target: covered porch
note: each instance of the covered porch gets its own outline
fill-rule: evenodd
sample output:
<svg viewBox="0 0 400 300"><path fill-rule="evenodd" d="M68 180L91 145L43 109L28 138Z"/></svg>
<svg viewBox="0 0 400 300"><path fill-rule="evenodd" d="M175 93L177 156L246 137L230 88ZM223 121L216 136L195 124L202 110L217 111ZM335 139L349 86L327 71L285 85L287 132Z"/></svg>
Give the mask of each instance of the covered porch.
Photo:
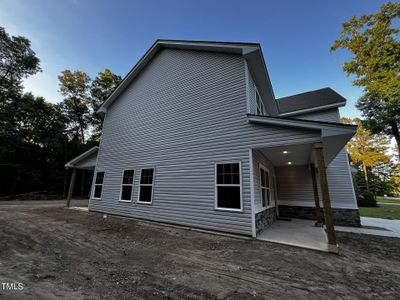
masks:
<svg viewBox="0 0 400 300"><path fill-rule="evenodd" d="M73 197L77 197L80 199L89 199L90 197L93 175L95 169L97 157L98 150L98 146L95 146L71 160L65 164L66 170L66 186L68 186L68 191L66 197L66 207L70 207ZM89 182L89 188L88 186L84 183Z"/></svg>
<svg viewBox="0 0 400 300"><path fill-rule="evenodd" d="M354 127L343 127L339 124L317 124L310 122L312 126L319 130L320 134L319 138L306 141L293 143L289 141L281 144L250 149L250 153L252 181L252 199L254 207L254 226L253 235L259 239L268 241L306 248L337 253L338 249L336 240L331 199L327 174L327 167L343 149L347 142L354 133ZM283 207L295 210L304 209L314 220L303 220L289 217L282 211ZM254 122L263 122L264 118L257 118ZM299 125L296 119L293 125ZM300 122L300 126L309 124Z"/></svg>

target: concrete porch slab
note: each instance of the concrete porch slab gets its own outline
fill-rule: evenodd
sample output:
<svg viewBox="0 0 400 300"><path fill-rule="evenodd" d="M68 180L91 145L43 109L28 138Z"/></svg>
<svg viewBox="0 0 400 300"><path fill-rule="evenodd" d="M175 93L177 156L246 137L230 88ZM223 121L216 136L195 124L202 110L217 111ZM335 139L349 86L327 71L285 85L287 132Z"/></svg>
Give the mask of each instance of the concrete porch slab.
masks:
<svg viewBox="0 0 400 300"><path fill-rule="evenodd" d="M291 221L285 221L279 220L275 222L269 227L265 229L262 233L257 236L257 239L265 241L299 247L309 249L327 252L330 252L328 248L328 242L326 234L323 228L314 226L314 221L298 219L291 219Z"/></svg>

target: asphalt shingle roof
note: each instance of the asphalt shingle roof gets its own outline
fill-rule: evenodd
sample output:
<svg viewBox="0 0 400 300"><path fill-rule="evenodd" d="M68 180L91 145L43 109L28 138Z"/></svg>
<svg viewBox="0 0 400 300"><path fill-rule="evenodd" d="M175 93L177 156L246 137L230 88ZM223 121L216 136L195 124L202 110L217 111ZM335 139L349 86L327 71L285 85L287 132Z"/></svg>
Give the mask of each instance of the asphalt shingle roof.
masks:
<svg viewBox="0 0 400 300"><path fill-rule="evenodd" d="M344 103L346 102L346 99L340 95L330 88L325 88L317 90L303 93L277 99L276 101L278 106L278 109L281 114L293 112L306 109L310 109L328 105Z"/></svg>

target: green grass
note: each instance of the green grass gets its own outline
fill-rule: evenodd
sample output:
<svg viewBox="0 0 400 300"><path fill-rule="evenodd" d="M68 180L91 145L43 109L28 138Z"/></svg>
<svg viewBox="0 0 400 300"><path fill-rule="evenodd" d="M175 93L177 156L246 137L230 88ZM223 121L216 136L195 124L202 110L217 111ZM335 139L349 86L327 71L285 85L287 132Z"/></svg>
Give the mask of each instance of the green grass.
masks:
<svg viewBox="0 0 400 300"><path fill-rule="evenodd" d="M371 217L389 219L399 219L400 221L400 205L380 204L378 204L378 207L360 207L359 210L361 216L366 217Z"/></svg>
<svg viewBox="0 0 400 300"><path fill-rule="evenodd" d="M396 203L400 204L400 198L390 197L385 197L377 196L376 199L377 197L377 202L386 203Z"/></svg>

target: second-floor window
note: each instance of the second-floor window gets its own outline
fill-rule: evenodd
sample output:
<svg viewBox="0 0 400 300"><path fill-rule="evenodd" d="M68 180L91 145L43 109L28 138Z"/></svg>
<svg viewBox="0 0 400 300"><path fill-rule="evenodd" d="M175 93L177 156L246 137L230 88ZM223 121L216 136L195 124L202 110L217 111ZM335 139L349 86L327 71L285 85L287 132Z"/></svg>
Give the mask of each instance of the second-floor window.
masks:
<svg viewBox="0 0 400 300"><path fill-rule="evenodd" d="M256 101L256 114L259 115L265 115L265 107L263 102L257 90L256 90L255 94L257 95L255 95Z"/></svg>

